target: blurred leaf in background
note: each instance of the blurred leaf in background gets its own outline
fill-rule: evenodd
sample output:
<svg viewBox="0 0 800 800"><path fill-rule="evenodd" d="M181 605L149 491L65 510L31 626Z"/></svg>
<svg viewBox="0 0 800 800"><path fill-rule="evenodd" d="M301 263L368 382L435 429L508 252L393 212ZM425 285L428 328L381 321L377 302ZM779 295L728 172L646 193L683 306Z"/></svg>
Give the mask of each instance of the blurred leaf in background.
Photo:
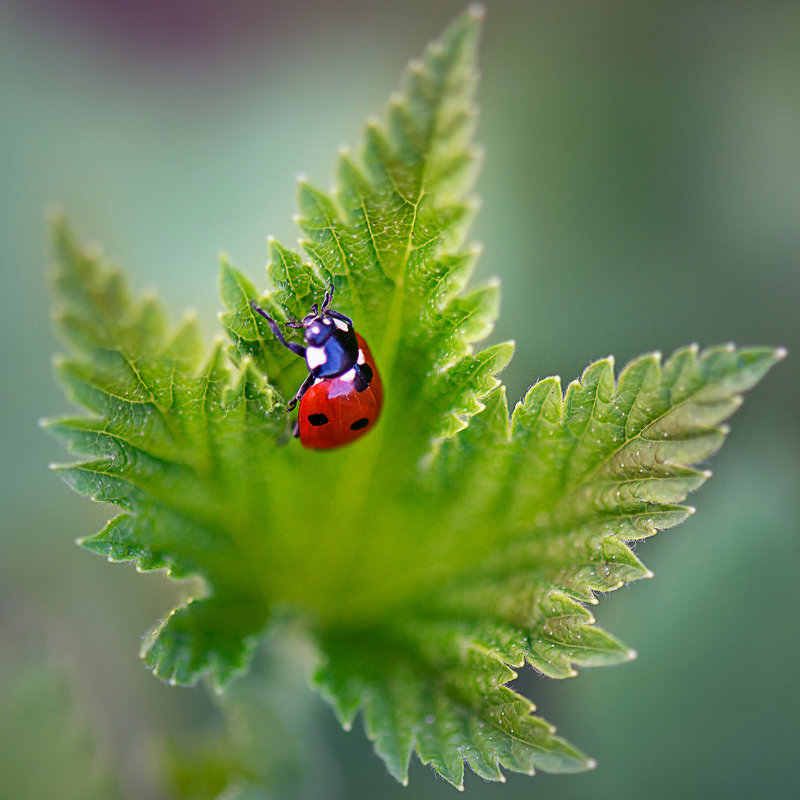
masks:
<svg viewBox="0 0 800 800"><path fill-rule="evenodd" d="M800 658L799 603L791 568L800 555L794 507L800 469L800 424L797 416L800 272L800 104L795 83L800 65L800 6L792 0L768 3L487 2L480 138L487 150L476 235L484 244L481 273L501 275L505 300L494 340L517 339L517 356L505 376L512 402L537 378L556 372L572 378L586 362L614 351L619 363L651 347L667 351L687 341L787 345L791 356L766 387L752 393L692 522L640 549L658 579L607 599L599 620L637 648L640 661L615 670L589 671L566 685L538 680L534 695L545 717L558 707L564 735L580 740L601 764L592 775L537 779L538 797L703 797L721 785L731 798L792 796L800 776L793 743L800 700L788 670ZM223 247L254 276L266 257L265 234L291 239L295 172L325 183L333 157L331 142L356 140L364 115L378 106L405 60L464 7L461 2L412 0L404 5L311 2L210 4L183 2L137 4L8 0L0 10L0 237L4 245L0 321L3 340L2 441L2 653L46 639L56 656L74 659L104 724L109 752L126 798L168 798L143 753L158 737L203 726L215 713L202 691L172 691L152 679L136 661L135 638L175 596L158 575L130 580L76 550L73 539L100 526L105 510L92 514L44 468L61 453L36 427L37 417L53 412L52 339L45 311L43 209L53 200L64 202L81 228L97 233L142 282L157 280L170 306L195 305L207 317L217 308L215 253ZM360 733L345 734L322 714L342 779L340 797L408 797L389 778ZM531 784L513 775L505 787L466 783L473 798L529 797ZM415 797L452 797L452 790L417 764L412 769Z"/></svg>
<svg viewBox="0 0 800 800"><path fill-rule="evenodd" d="M76 702L65 674L41 658L29 656L23 659L5 659L0 669L0 774L0 796L16 800L38 800L57 797L61 800L114 800L120 796L110 766L104 759L89 721Z"/></svg>
<svg viewBox="0 0 800 800"><path fill-rule="evenodd" d="M307 687L308 676L297 666L309 657L307 640L288 625L280 625L263 642L247 674L232 684L228 691L217 696L216 701L223 718L209 723L188 735L173 737L161 750L161 768L168 796L185 800L210 800L223 791L225 800L267 800L279 797L290 797L296 800L334 800L342 795L342 777L323 740L320 719L326 711Z"/></svg>

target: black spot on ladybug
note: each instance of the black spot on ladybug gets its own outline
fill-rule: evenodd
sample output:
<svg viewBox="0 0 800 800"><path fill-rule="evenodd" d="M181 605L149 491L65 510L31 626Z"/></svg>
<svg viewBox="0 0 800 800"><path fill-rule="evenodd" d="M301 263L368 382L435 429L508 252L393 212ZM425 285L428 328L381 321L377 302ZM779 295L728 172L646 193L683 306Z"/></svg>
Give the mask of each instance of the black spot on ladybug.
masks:
<svg viewBox="0 0 800 800"><path fill-rule="evenodd" d="M367 363L356 366L356 374L354 382L354 385L357 392L362 392L366 390L372 382L373 376L373 370Z"/></svg>
<svg viewBox="0 0 800 800"><path fill-rule="evenodd" d="M308 421L311 425L316 427L324 425L328 423L329 421L328 417L324 414L310 414L308 417Z"/></svg>
<svg viewBox="0 0 800 800"><path fill-rule="evenodd" d="M350 427L351 430L359 430L365 427L369 424L369 420L362 417L351 424Z"/></svg>

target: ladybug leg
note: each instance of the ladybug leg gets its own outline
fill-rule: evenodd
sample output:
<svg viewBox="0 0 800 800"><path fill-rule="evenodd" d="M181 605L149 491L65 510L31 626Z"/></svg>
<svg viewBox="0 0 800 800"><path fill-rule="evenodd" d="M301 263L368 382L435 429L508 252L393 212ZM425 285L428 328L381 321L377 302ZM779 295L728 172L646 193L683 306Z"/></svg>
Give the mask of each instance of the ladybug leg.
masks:
<svg viewBox="0 0 800 800"><path fill-rule="evenodd" d="M305 359L306 348L298 343L288 342L283 335L277 323L262 309L256 305L254 301L250 301L250 305L252 309L265 318L271 330L280 343L292 352Z"/></svg>
<svg viewBox="0 0 800 800"><path fill-rule="evenodd" d="M328 309L326 312L328 316L333 318L338 319L346 323L351 327L353 327L353 321L348 317L335 310Z"/></svg>
<svg viewBox="0 0 800 800"><path fill-rule="evenodd" d="M313 384L315 379L313 374L309 373L309 374L299 388L294 396L287 405L287 411L292 411L300 401L308 390Z"/></svg>
<svg viewBox="0 0 800 800"><path fill-rule="evenodd" d="M299 421L296 421L293 428L292 436L295 438L299 438Z"/></svg>

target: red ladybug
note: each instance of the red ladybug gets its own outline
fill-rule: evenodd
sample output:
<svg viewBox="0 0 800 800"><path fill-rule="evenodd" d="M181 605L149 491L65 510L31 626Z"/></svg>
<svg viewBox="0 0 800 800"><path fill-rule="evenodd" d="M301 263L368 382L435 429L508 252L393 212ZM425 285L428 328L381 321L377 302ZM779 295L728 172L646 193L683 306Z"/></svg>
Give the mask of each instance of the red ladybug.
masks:
<svg viewBox="0 0 800 800"><path fill-rule="evenodd" d="M299 413L294 432L303 446L313 449L330 449L353 442L369 431L378 419L383 401L382 384L369 347L361 336L355 332L352 320L330 308L335 286L331 283L328 287L319 311L316 302L302 322L288 321L287 327L303 329L306 346L286 341L276 321L251 300L250 307L266 319L274 335L285 347L306 360L309 374L287 406L289 412L299 403Z"/></svg>

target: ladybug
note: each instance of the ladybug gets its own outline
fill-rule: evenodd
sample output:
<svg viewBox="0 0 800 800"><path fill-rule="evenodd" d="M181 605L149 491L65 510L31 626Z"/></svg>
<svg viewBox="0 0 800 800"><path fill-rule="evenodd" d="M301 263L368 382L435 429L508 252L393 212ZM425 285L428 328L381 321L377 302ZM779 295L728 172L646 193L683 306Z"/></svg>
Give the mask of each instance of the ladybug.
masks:
<svg viewBox="0 0 800 800"><path fill-rule="evenodd" d="M285 326L304 330L305 346L286 340L277 323L252 300L251 308L265 318L274 335L282 345L306 361L309 373L286 408L291 412L299 402L298 418L293 432L305 448L322 450L336 448L351 443L369 431L377 421L383 402L382 383L367 343L355 330L351 319L330 308L335 288L332 282L327 289L320 308L314 303L310 312L301 322L291 320Z"/></svg>

